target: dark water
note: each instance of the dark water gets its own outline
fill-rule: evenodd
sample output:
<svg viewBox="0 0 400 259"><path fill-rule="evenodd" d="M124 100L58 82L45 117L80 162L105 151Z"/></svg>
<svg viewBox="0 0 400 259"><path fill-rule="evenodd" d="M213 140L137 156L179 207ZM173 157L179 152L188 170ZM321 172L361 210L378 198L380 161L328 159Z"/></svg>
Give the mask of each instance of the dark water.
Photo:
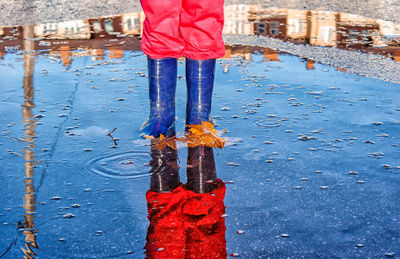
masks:
<svg viewBox="0 0 400 259"><path fill-rule="evenodd" d="M226 58L218 60L213 100L213 113L217 131L225 130L226 146L223 150L205 151L208 165L215 165L217 178L225 182L226 190L221 211L218 231L221 238L218 246L210 246L210 255L225 247L228 257L261 258L305 257L354 258L397 257L400 253L400 212L398 187L400 183L400 90L399 85L346 73L339 69L268 49L228 45ZM139 130L148 113L146 57L139 49L139 41L134 38L119 39L62 41L54 40L49 44L70 46L46 50L46 41L31 49L29 43L15 39L13 47L7 47L0 62L0 180L2 184L0 199L0 258L42 258L144 258L148 226L146 193L150 187L151 172L162 159L151 150L150 141L139 137ZM178 143L178 153L168 159L168 166L175 171L179 165L180 181L186 184L188 172L200 162L185 145ZM178 75L176 131L183 135L186 98L184 60L180 60ZM154 256L168 248L160 246ZM21 51L21 45L36 52Z"/></svg>

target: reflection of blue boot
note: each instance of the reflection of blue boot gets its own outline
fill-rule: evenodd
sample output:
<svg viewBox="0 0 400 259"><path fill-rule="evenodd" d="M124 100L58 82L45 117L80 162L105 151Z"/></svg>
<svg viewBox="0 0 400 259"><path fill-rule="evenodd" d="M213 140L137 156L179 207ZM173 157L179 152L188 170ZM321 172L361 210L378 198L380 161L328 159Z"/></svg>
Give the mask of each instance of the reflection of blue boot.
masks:
<svg viewBox="0 0 400 259"><path fill-rule="evenodd" d="M142 125L142 135L148 135L158 137L162 134L165 134L170 127L174 123L175 117L175 97L177 77L177 59L173 58L155 59L148 58L149 89L150 107L150 115L146 122Z"/></svg>
<svg viewBox="0 0 400 259"><path fill-rule="evenodd" d="M216 59L202 60L195 60L186 58L186 70L187 90L186 125L200 124L204 121L209 121L212 119L210 117L212 94L213 90L215 67Z"/></svg>

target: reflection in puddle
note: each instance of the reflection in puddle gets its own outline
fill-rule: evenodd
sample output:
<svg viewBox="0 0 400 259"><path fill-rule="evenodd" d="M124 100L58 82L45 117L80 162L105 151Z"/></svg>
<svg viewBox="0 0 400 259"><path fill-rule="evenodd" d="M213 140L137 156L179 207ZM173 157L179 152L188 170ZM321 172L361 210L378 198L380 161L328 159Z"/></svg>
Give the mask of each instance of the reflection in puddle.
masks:
<svg viewBox="0 0 400 259"><path fill-rule="evenodd" d="M177 151L167 146L161 149L153 146L152 151L151 169L150 189L146 194L148 209L148 217L150 224L147 231L145 251L147 258L226 258L227 254L226 249L224 208L225 185L221 180L217 179L213 151L211 147L200 146L188 148L187 171L187 183L183 185L180 181L177 159Z"/></svg>
<svg viewBox="0 0 400 259"><path fill-rule="evenodd" d="M230 5L225 8L226 21L224 31L225 34L246 35L261 35L275 38L300 44L305 44L334 47L335 46L342 49L356 49L372 53L392 56L395 61L400 55L400 24L382 20L377 20L347 13L340 13L325 11L297 10L281 8L266 8L256 5Z"/></svg>
<svg viewBox="0 0 400 259"><path fill-rule="evenodd" d="M269 8L259 5L251 5L239 4L225 6L225 17L224 34L245 35L261 35L295 43L359 50L366 52L388 56L397 62L400 58L400 24L388 21L373 19L354 14L324 11L302 10L279 8ZM122 58L123 54L122 50L140 50L140 44L136 36L140 36L143 29L144 13L140 12L119 15L36 25L34 27L35 50L50 50L50 54L59 56L65 65L71 65L71 56L70 51L82 48L90 50L90 55L97 59L102 59L105 49L109 49L109 58ZM8 51L20 49L22 45L23 25L14 27L4 27L0 29L0 57ZM268 59L276 60L275 53L270 53Z"/></svg>
<svg viewBox="0 0 400 259"><path fill-rule="evenodd" d="M32 256L36 255L35 250L39 248L35 238L38 231L35 224L36 197L33 176L34 178L34 169L37 162L35 158L35 150L36 146L35 142L36 136L36 121L34 118L32 110L35 108L33 78L35 57L33 41L31 41L33 34L33 26L24 26L23 34L24 40L24 76L23 84L24 94L24 103L22 106L22 114L24 125L25 136L23 140L27 143L24 150L25 170L25 180L24 178L25 188L24 203L23 207L25 211L23 225L19 226L23 229L23 233L25 237L25 248L21 247L21 249L25 255L25 258L35 258Z"/></svg>

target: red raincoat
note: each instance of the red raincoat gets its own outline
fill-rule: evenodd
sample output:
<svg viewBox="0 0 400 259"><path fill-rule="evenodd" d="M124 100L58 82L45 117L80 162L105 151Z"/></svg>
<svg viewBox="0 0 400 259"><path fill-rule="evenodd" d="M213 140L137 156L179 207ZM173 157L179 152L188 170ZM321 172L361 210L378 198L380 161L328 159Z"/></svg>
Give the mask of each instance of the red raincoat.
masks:
<svg viewBox="0 0 400 259"><path fill-rule="evenodd" d="M167 58L167 57L178 58L182 56L192 59L198 60L213 59L223 57L225 52L224 43L222 37L224 18L223 5L225 0L141 0L141 4L146 16L142 39L142 49L145 54L154 59Z"/></svg>

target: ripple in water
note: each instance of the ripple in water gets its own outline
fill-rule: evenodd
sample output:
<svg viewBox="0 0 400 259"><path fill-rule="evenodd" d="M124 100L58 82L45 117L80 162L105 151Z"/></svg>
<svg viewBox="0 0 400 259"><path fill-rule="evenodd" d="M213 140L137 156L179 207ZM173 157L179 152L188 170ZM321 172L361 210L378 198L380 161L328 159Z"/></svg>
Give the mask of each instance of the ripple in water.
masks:
<svg viewBox="0 0 400 259"><path fill-rule="evenodd" d="M276 119L262 119L255 121L254 124L259 127L264 128L273 128L282 126L281 121L282 120Z"/></svg>
<svg viewBox="0 0 400 259"><path fill-rule="evenodd" d="M123 153L113 154L105 156L95 158L89 161L86 166L86 170L91 173L102 176L107 178L120 179L126 179L146 177L151 175L150 168L148 164L151 158L149 153L137 151L131 151Z"/></svg>

